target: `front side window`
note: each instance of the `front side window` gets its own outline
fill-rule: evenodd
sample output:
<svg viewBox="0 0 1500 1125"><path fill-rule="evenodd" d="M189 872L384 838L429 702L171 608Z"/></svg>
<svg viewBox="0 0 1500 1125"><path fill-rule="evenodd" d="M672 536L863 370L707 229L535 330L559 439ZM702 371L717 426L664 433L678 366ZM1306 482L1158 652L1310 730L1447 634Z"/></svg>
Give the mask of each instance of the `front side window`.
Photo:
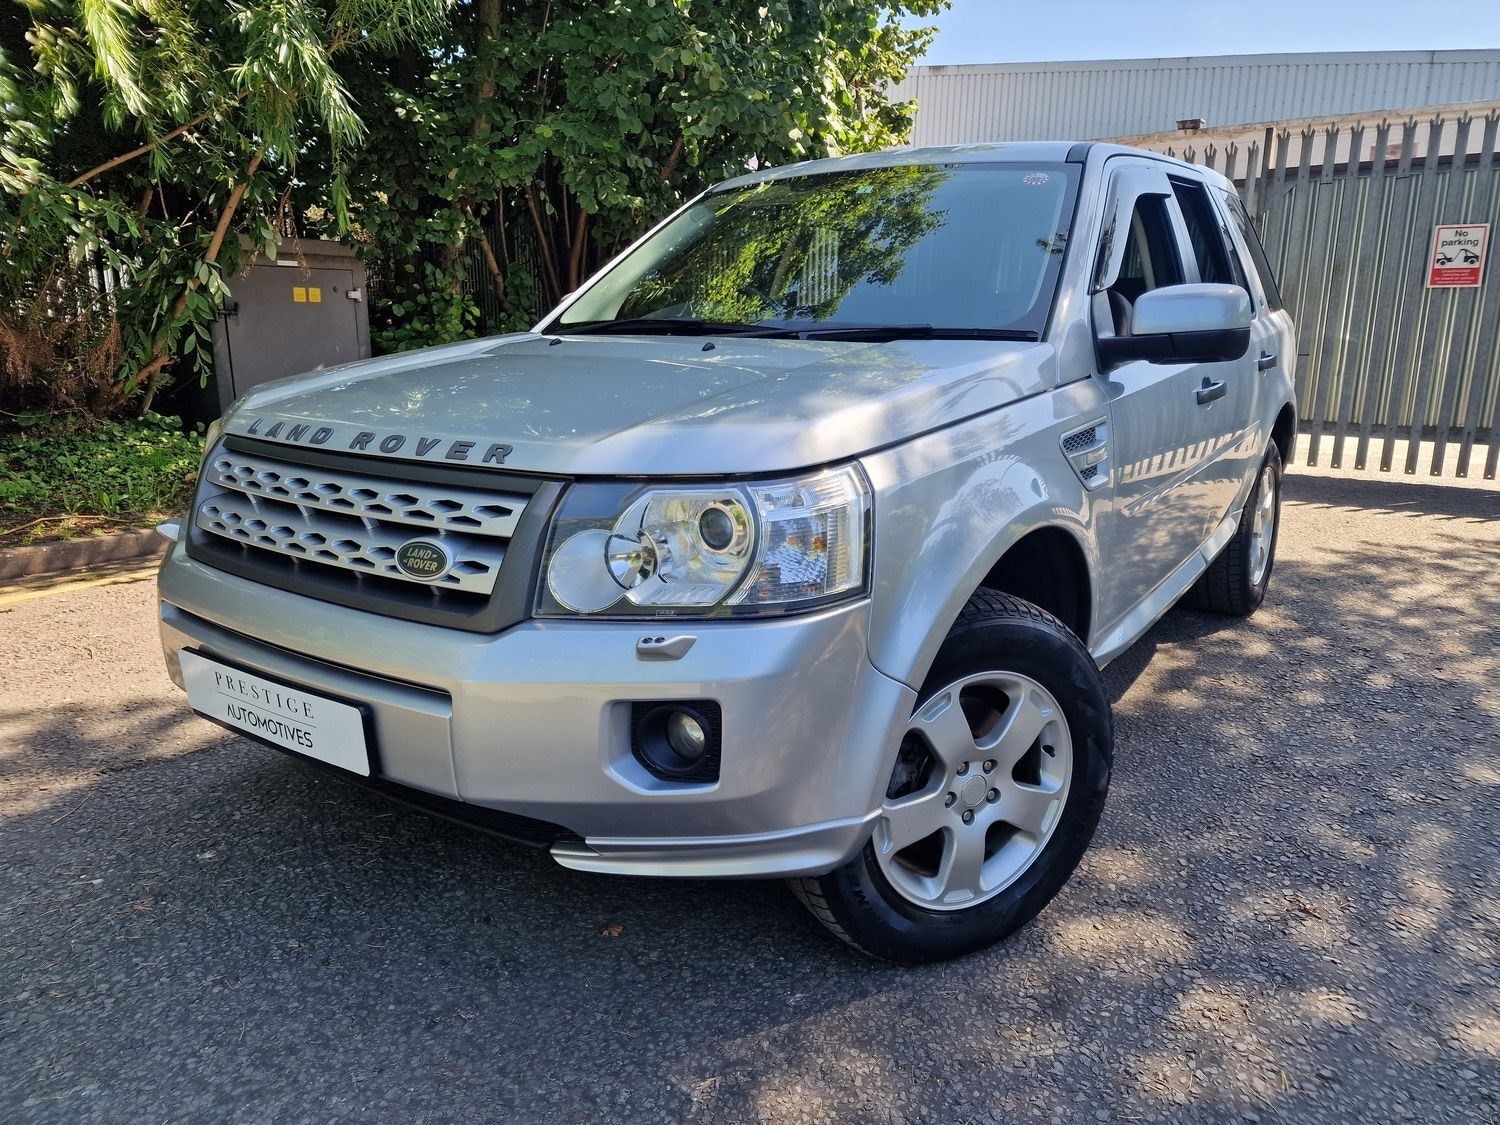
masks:
<svg viewBox="0 0 1500 1125"><path fill-rule="evenodd" d="M1128 334L1133 303L1149 290L1182 283L1183 273L1165 196L1143 195L1138 198L1130 220L1125 249L1118 275L1106 290L1116 336Z"/></svg>
<svg viewBox="0 0 1500 1125"><path fill-rule="evenodd" d="M1072 219L1079 172L1077 165L995 163L897 166L788 177L713 192L695 203L608 271L547 327L551 331L743 331L764 335L907 327L1037 338L1046 327Z"/></svg>

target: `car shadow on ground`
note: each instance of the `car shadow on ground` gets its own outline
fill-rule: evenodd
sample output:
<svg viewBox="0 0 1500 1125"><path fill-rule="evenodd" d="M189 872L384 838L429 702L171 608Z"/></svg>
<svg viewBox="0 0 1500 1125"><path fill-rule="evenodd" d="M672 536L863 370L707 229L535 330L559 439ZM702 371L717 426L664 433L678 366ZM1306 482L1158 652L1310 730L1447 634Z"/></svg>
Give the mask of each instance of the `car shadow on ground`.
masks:
<svg viewBox="0 0 1500 1125"><path fill-rule="evenodd" d="M1246 623L1175 610L1106 672L1118 720L1115 781L1103 826L1079 873L1041 918L1000 947L951 964L898 970L843 951L775 884L627 880L568 872L547 857L408 811L198 722L169 695L130 716L129 755L86 697L42 715L7 706L0 728L20 731L7 767L23 763L31 802L0 830L7 893L0 897L0 1073L10 1074L13 1120L121 1118L512 1120L1013 1120L1115 1116L1465 1120L1491 1114L1500 1050L1495 810L1500 792L1494 657L1500 608L1494 542L1440 525L1407 537L1411 513L1480 520L1449 497L1407 492L1390 523L1368 520L1362 491L1292 480L1286 522L1304 531L1278 561L1272 601ZM162 757L152 748L195 738L204 752Z"/></svg>

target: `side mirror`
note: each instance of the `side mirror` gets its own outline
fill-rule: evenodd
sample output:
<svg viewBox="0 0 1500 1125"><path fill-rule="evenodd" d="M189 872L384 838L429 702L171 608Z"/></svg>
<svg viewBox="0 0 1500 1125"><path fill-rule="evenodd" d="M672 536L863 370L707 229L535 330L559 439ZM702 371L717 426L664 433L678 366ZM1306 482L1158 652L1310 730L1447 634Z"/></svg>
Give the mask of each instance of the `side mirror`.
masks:
<svg viewBox="0 0 1500 1125"><path fill-rule="evenodd" d="M1241 358L1249 348L1253 311L1249 294L1241 287L1223 284L1182 284L1155 289L1144 294L1133 304L1128 335L1098 338L1099 357L1105 371L1134 360L1158 363L1224 362Z"/></svg>

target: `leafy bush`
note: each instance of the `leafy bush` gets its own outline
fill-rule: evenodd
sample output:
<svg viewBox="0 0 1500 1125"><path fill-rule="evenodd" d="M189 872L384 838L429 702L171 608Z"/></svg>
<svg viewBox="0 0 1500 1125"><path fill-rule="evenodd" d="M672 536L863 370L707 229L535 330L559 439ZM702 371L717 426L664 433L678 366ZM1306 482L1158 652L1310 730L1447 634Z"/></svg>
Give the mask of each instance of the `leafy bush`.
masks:
<svg viewBox="0 0 1500 1125"><path fill-rule="evenodd" d="M41 518L72 515L117 517L130 521L184 508L189 504L199 465L203 442L202 425L184 433L180 418L149 414L126 421L45 420L38 416L22 416L13 430L0 431L0 534Z"/></svg>
<svg viewBox="0 0 1500 1125"><path fill-rule="evenodd" d="M155 394L176 374L211 373L211 330L241 259L242 237L274 258L280 237L298 235L289 205L293 186L303 187L340 220L347 214L346 155L367 133L335 64L377 51L434 49L450 14L450 0L283 0L250 4L207 0L37 0L0 7L0 409L42 409L105 415L147 412ZM300 175L296 163L306 154L313 167Z"/></svg>

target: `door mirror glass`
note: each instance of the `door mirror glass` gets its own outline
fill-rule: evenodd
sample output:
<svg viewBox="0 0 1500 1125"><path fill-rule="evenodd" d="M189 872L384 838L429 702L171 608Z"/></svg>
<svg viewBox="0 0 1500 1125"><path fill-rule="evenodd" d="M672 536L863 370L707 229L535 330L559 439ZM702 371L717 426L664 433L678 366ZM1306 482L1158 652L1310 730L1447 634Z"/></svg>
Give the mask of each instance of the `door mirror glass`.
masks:
<svg viewBox="0 0 1500 1125"><path fill-rule="evenodd" d="M1106 370L1137 359L1154 363L1219 362L1239 359L1248 351L1253 310L1248 292L1239 286L1222 284L1180 284L1153 289L1137 297L1129 313L1129 334L1103 337L1098 340L1101 363Z"/></svg>

